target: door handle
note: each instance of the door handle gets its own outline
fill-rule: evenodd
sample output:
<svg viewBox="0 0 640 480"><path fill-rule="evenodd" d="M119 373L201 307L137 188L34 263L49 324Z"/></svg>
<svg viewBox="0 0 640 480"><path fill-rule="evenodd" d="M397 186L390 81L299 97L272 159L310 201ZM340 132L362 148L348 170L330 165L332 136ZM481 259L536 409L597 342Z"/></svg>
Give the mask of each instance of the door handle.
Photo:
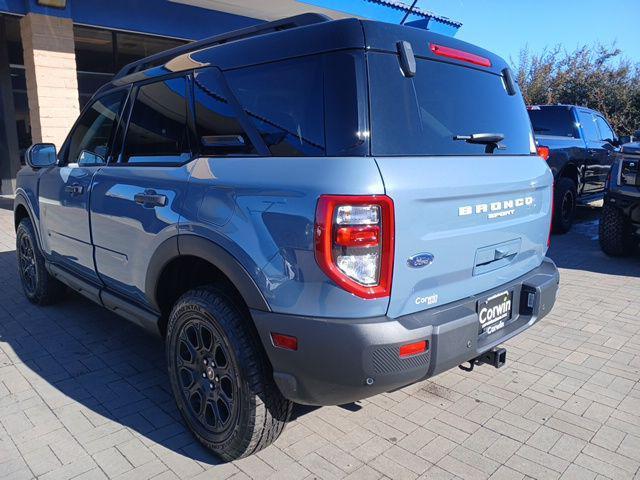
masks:
<svg viewBox="0 0 640 480"><path fill-rule="evenodd" d="M72 195L80 195L83 193L84 189L83 185L74 184L73 185L69 185L65 186L65 192L69 193Z"/></svg>
<svg viewBox="0 0 640 480"><path fill-rule="evenodd" d="M147 190L147 191L140 193L134 195L134 200L136 203L145 207L164 207L167 203L167 199L166 195L158 194L152 190Z"/></svg>

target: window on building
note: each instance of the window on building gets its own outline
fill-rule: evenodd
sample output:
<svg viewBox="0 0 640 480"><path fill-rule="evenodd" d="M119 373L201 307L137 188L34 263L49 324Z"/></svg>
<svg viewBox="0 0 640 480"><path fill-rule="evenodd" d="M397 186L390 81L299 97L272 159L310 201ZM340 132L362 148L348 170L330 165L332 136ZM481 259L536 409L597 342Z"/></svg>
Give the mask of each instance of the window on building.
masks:
<svg viewBox="0 0 640 480"><path fill-rule="evenodd" d="M115 40L117 48L116 53L115 73L128 64L154 54L171 49L186 43L186 41L127 33L115 32Z"/></svg>
<svg viewBox="0 0 640 480"><path fill-rule="evenodd" d="M247 114L254 123L272 154L276 156L325 156L325 140L323 108L324 104L322 56L312 56L240 69L224 73L228 83Z"/></svg>
<svg viewBox="0 0 640 480"><path fill-rule="evenodd" d="M214 156L235 155L256 155L257 153L251 141L237 119L234 110L228 101L220 85L219 71L212 69L206 69L195 73L194 79L195 109L197 136L201 143L200 150L202 154Z"/></svg>
<svg viewBox="0 0 640 480"><path fill-rule="evenodd" d="M86 104L94 93L103 85L109 82L118 71L125 65L131 62L139 60L147 56L170 49L186 43L183 41L136 34L124 33L90 27L74 26L74 36L79 94L81 109Z"/></svg>
<svg viewBox="0 0 640 480"><path fill-rule="evenodd" d="M117 123L119 113L126 94L126 91L119 91L104 96L97 100L85 111L78 121L69 139L68 146L67 163L76 163L80 165L98 165L106 163L108 152Z"/></svg>
<svg viewBox="0 0 640 480"><path fill-rule="evenodd" d="M132 110L124 144L124 151L121 161L131 163L181 163L187 161L191 156L189 144L189 133L187 122L186 80L181 77L144 85L139 88Z"/></svg>
<svg viewBox="0 0 640 480"><path fill-rule="evenodd" d="M13 95L16 125L20 158L23 159L25 150L32 144L31 130L24 63L19 21L18 17L1 16L0 21L4 21L6 38L6 44L9 62L9 72L11 79L11 86Z"/></svg>

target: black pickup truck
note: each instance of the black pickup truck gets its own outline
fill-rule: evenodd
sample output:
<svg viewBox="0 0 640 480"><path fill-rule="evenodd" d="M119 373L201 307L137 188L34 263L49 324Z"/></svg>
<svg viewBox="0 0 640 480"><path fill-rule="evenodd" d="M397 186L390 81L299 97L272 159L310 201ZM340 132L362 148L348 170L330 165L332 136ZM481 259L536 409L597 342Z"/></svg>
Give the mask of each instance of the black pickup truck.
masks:
<svg viewBox="0 0 640 480"><path fill-rule="evenodd" d="M622 146L610 174L606 188L603 213L600 219L599 228L599 239L602 250L607 254L613 256L626 256L633 253L640 240L640 141L633 143L628 143Z"/></svg>
<svg viewBox="0 0 640 480"><path fill-rule="evenodd" d="M579 201L585 203L603 198L605 182L620 143L618 137L602 114L588 108L571 105L533 105L527 107L536 137L539 154L547 160L555 179L555 191L553 227L555 233L565 233L570 229L574 218L576 205Z"/></svg>

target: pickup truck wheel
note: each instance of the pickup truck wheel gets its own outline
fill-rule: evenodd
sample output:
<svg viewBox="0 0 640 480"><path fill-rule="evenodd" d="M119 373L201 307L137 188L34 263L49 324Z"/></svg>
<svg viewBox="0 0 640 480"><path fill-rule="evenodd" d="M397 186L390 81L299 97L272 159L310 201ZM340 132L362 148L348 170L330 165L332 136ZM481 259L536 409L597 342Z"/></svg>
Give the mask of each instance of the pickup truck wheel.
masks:
<svg viewBox="0 0 640 480"><path fill-rule="evenodd" d="M575 182L568 178L560 178L556 184L554 195L554 206L553 229L554 233L564 234L570 230L574 220L576 207L577 189Z"/></svg>
<svg viewBox="0 0 640 480"><path fill-rule="evenodd" d="M270 445L281 433L291 413L292 403L283 397L274 382L268 361L256 333L252 330L249 318L223 293L212 287L205 287L187 292L177 301L168 319L166 351L169 374L174 395L180 412L184 420L200 442L224 460L229 461L247 456Z"/></svg>
<svg viewBox="0 0 640 480"><path fill-rule="evenodd" d="M49 274L45 266L45 260L39 248L36 237L34 228L30 219L26 218L19 223L16 235L16 250L19 272L22 285L25 295L30 302L39 305L47 305L55 303L63 297L67 288L60 282Z"/></svg>
<svg viewBox="0 0 640 480"><path fill-rule="evenodd" d="M614 256L626 256L631 254L636 246L629 222L621 210L609 204L605 204L599 224L599 241L602 249L607 255Z"/></svg>

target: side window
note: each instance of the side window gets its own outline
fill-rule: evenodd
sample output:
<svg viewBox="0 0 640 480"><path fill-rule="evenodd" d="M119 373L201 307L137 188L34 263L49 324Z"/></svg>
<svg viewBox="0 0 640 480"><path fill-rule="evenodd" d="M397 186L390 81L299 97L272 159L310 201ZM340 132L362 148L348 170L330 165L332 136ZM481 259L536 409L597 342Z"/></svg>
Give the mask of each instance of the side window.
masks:
<svg viewBox="0 0 640 480"><path fill-rule="evenodd" d="M600 141L600 135L596 125L594 116L590 113L582 110L578 110L578 115L579 121L582 127L586 140L593 141Z"/></svg>
<svg viewBox="0 0 640 480"><path fill-rule="evenodd" d="M129 163L181 163L189 160L191 156L189 142L189 133L187 123L186 79L181 77L144 85L139 88L132 109L125 139L121 161Z"/></svg>
<svg viewBox="0 0 640 480"><path fill-rule="evenodd" d="M324 107L322 56L310 56L302 58L277 62L226 72L225 76L231 88L245 111L254 124L273 155L278 156L325 156Z"/></svg>
<svg viewBox="0 0 640 480"><path fill-rule="evenodd" d="M235 116L235 112L228 102L220 86L218 72L212 69L206 69L195 73L194 79L195 112L197 137L201 144L201 154L214 156L237 155L254 155L258 153Z"/></svg>
<svg viewBox="0 0 640 480"><path fill-rule="evenodd" d="M596 121L600 134L600 140L615 140L615 135L611 128L605 120L600 116L596 116Z"/></svg>
<svg viewBox="0 0 640 480"><path fill-rule="evenodd" d="M109 146L118 120L119 112L127 91L118 91L104 96L95 101L82 115L70 137L67 155L67 163L76 163L81 166L106 164Z"/></svg>

